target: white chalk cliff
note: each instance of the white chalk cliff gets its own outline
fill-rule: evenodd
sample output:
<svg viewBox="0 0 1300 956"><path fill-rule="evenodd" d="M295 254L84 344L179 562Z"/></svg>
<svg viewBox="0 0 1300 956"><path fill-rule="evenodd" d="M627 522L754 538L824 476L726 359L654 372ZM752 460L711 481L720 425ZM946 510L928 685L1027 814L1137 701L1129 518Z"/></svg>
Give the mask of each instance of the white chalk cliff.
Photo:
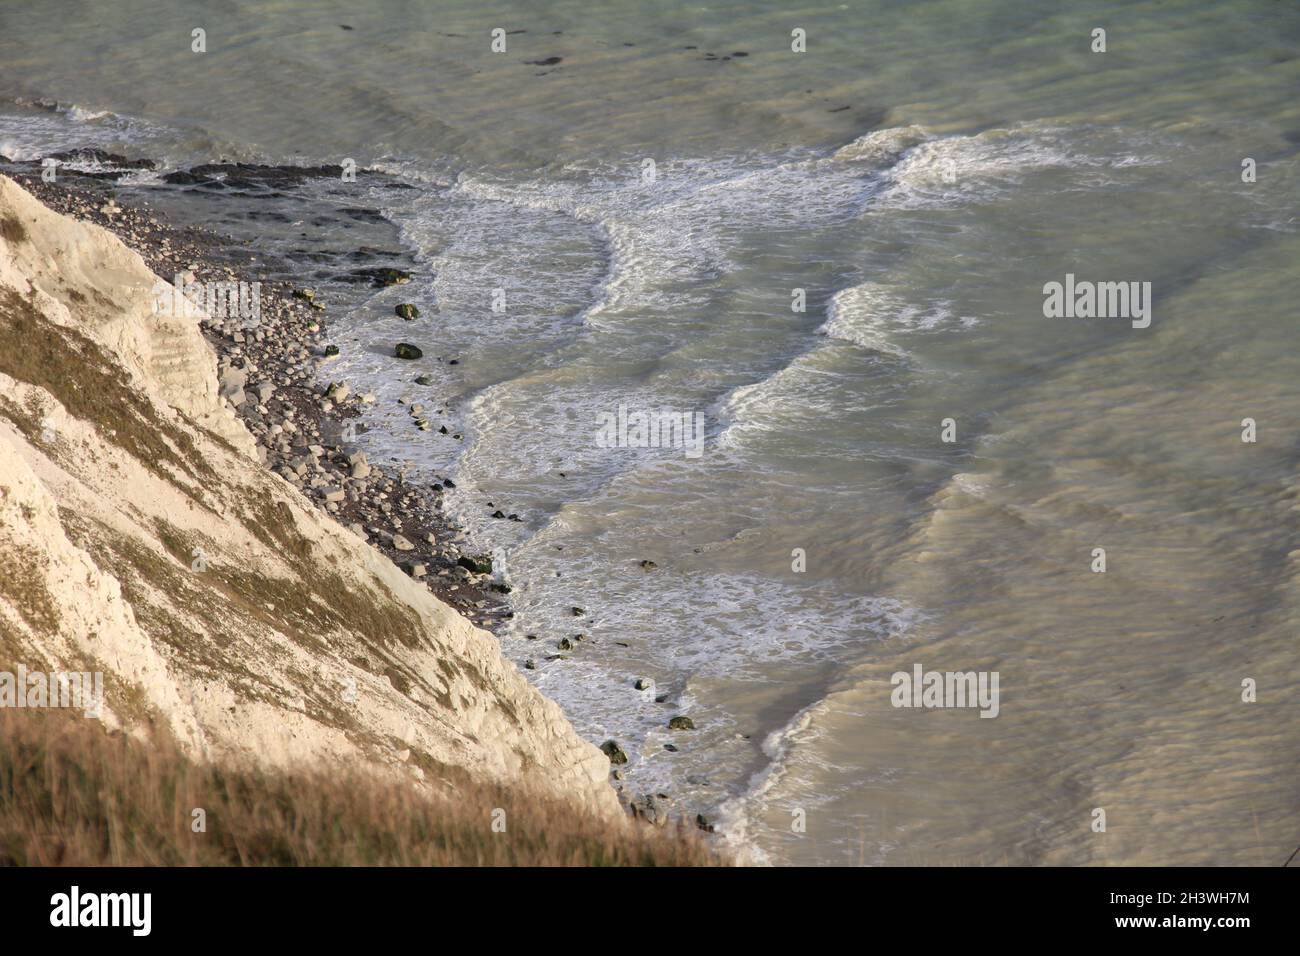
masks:
<svg viewBox="0 0 1300 956"><path fill-rule="evenodd" d="M454 612L368 545L311 506L292 486L259 466L250 436L217 394L217 361L194 320L153 313L151 293L158 279L138 255L100 227L61 216L0 175L0 671L103 671L106 723L127 729L160 721L200 759L248 758L270 766L338 761L431 780L456 767L482 777L539 787L611 819L621 815L603 753L577 735L563 714L501 657L495 639Z"/></svg>

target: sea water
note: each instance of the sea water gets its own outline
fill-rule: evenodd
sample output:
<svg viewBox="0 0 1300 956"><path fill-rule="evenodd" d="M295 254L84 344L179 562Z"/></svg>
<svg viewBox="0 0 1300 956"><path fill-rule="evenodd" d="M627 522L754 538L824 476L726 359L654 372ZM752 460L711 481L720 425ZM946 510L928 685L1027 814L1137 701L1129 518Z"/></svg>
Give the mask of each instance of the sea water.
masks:
<svg viewBox="0 0 1300 956"><path fill-rule="evenodd" d="M481 550L501 556L516 615L501 646L592 742L620 741L630 790L669 793L756 861L829 864L1281 864L1299 833L1300 592L1299 371L1295 309L1300 297L1300 8L1280 2L953 0L845 3L336 2L124 0L113 4L44 3L0 8L0 153L25 160L80 144L156 158L168 169L217 159L304 164L356 162L414 188L311 184L289 199L258 200L284 222L246 224L261 243L356 242L311 205L381 209L393 244L416 262L412 284L366 294L338 292L328 318L343 355L326 373L380 397L366 420L371 457L456 480L448 505ZM893 676L927 671L998 676L995 720L970 707L895 706ZM1149 321L1045 307L1066 278L1149 288ZM619 412L702 422L700 453L673 442L597 440ZM441 411L451 434L416 432L398 399L410 394ZM220 217L221 199L167 201L195 221ZM420 344L424 360L392 360L396 340ZM581 633L587 640L554 660L556 642ZM416 324L392 315L400 301L420 307ZM691 716L695 731L669 731L675 714ZM132 174L147 197L158 174Z"/></svg>

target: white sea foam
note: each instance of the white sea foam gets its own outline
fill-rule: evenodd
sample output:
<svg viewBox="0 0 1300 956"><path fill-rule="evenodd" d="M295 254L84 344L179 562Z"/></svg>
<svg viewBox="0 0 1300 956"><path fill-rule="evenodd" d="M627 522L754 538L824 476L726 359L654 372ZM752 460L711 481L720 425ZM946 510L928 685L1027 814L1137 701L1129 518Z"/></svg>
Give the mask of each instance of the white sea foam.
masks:
<svg viewBox="0 0 1300 956"><path fill-rule="evenodd" d="M951 301L920 298L885 282L867 282L836 292L830 303L827 322L818 330L822 334L843 340L861 347L905 359L910 355L903 342L908 336L969 328L979 323L975 316L957 314Z"/></svg>
<svg viewBox="0 0 1300 956"><path fill-rule="evenodd" d="M765 684L778 669L793 673L818 665L853 659L867 644L906 632L915 616L909 608L887 598L845 595L825 586L792 587L788 583L747 574L662 567L652 574L611 568L607 557L584 548L586 528L582 522L560 519L507 557L518 617L502 638L503 649L516 660L533 659L540 685L570 713L581 731L593 739L615 737L632 757L626 773L638 788L658 787L677 792L685 776L714 774L745 756L728 756L737 725L714 706L709 719L701 721L692 689L699 682ZM663 751L665 714L695 710L699 726L688 749L673 755L669 766ZM633 676L654 677L657 693L667 694L675 705L669 712L630 687ZM547 661L557 638L583 631L594 644L578 642L565 660ZM568 606L581 594L585 616L573 619ZM780 761L783 749L770 745L763 747L768 759ZM690 633L675 634L675 628L688 620ZM625 650L612 643L620 639L632 642Z"/></svg>
<svg viewBox="0 0 1300 956"><path fill-rule="evenodd" d="M816 711L825 704L824 699L819 699L803 708L783 727L767 735L762 744L762 750L769 762L753 776L743 791L721 803L717 811L718 821L717 828L724 842L736 855L739 862L750 865L771 865L771 858L754 839L752 832L759 814L766 809L769 796L779 785L789 771L788 757L792 749L799 744L808 745L816 734L811 729Z"/></svg>
<svg viewBox="0 0 1300 956"><path fill-rule="evenodd" d="M883 129L869 132L831 154L833 160L845 162L867 162L885 166L894 164L910 149L931 138L931 134L918 125Z"/></svg>
<svg viewBox="0 0 1300 956"><path fill-rule="evenodd" d="M927 139L909 150L884 174L888 184L877 205L882 209L923 209L997 200L1022 185L1031 172L1054 169L1102 178L1102 182L1122 181L1105 171L1158 164L1163 161L1151 145L1152 135L1108 128L1097 129L1091 136L1080 136L1078 130L1028 124L1009 129L995 129L968 136L958 135Z"/></svg>
<svg viewBox="0 0 1300 956"><path fill-rule="evenodd" d="M53 153L84 149L100 149L104 151L151 158L161 167L167 167L178 157L207 160L218 147L215 142L206 136L135 116L46 100L20 98L11 99L8 109L0 105L0 154L21 162L40 160ZM120 180L129 184L147 184L156 181L149 170L134 170ZM86 172L98 172L113 168L93 161L77 160L65 164L70 168ZM196 155L192 150L196 148L204 150Z"/></svg>

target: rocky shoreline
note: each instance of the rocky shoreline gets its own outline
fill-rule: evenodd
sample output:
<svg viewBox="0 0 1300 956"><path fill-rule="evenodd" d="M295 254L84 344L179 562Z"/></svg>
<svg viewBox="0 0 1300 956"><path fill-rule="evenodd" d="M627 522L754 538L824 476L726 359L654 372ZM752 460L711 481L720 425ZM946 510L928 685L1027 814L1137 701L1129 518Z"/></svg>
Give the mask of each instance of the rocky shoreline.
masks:
<svg viewBox="0 0 1300 956"><path fill-rule="evenodd" d="M239 318L203 318L200 329L218 356L221 394L254 437L262 463L416 579L422 580L434 595L480 627L491 631L514 614L501 598L509 588L492 578L490 558L472 552L464 532L450 522L442 508L442 489L454 486L450 479L421 486L389 466L370 463L356 445L350 426L374 396L354 394L346 383L328 381L327 308L312 292L282 281L266 281L256 274L256 255L227 246L219 236L193 228L180 228L164 223L146 205L119 205L112 175L59 171L60 182L44 183L38 172L12 168L6 172L51 209L105 227L140 255L156 275L189 283L260 282L260 318L254 329Z"/></svg>

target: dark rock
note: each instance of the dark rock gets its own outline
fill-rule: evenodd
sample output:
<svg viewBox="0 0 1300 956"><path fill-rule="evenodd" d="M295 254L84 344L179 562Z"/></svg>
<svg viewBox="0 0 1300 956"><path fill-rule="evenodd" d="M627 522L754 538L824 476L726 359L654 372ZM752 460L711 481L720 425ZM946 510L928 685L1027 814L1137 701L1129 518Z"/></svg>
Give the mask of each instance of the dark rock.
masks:
<svg viewBox="0 0 1300 956"><path fill-rule="evenodd" d="M611 764L618 765L625 764L629 761L625 752L615 740L608 740L599 747L609 759Z"/></svg>
<svg viewBox="0 0 1300 956"><path fill-rule="evenodd" d="M415 384L424 386L428 386L432 384L431 378L427 375L419 375L414 380Z"/></svg>
<svg viewBox="0 0 1300 956"><path fill-rule="evenodd" d="M354 220L378 224L388 222L382 213L377 209L361 207L349 207L338 210ZM370 247L363 246L357 252L364 253L372 251ZM388 252L387 255L392 256L401 254ZM378 253L382 250L372 250Z"/></svg>
<svg viewBox="0 0 1300 956"><path fill-rule="evenodd" d="M125 169L156 169L155 161L149 159L129 160L121 155L94 148L80 148L74 150L51 153L49 157L64 162L95 163L119 167Z"/></svg>
<svg viewBox="0 0 1300 956"><path fill-rule="evenodd" d="M301 185L306 179L321 178L340 178L343 171L340 165L302 166L283 166L242 163L199 164L189 171L196 175L207 177L224 174L228 185L238 188L279 188Z"/></svg>
<svg viewBox="0 0 1300 956"><path fill-rule="evenodd" d="M339 355L340 351L338 346L332 344L326 346L324 354L327 357L331 357Z"/></svg>
<svg viewBox="0 0 1300 956"><path fill-rule="evenodd" d="M491 557L487 555L480 555L476 557L472 557L467 555L461 555L457 560L457 565L478 574L491 574L493 570L493 563Z"/></svg>
<svg viewBox="0 0 1300 956"><path fill-rule="evenodd" d="M423 356L423 352L418 347L408 343L398 343L395 347L395 357L402 359L411 360L419 359Z"/></svg>
<svg viewBox="0 0 1300 956"><path fill-rule="evenodd" d="M552 66L561 63L563 58L559 56L553 56L548 58L532 61L525 61L526 65L545 66Z"/></svg>
<svg viewBox="0 0 1300 956"><path fill-rule="evenodd" d="M638 690L645 690L650 689L654 686L651 680L644 678L638 678L634 683L634 688Z"/></svg>
<svg viewBox="0 0 1300 956"><path fill-rule="evenodd" d="M400 250L385 249L368 245L364 245L345 255L348 260L356 262L362 262L377 259L386 259L390 260L400 258L404 253ZM342 280L355 285L369 277L350 275ZM358 214L363 211L349 213L353 218L357 218ZM330 220L322 220L319 225L328 225ZM384 222L382 215L378 216L377 222Z"/></svg>
<svg viewBox="0 0 1300 956"><path fill-rule="evenodd" d="M684 716L676 716L671 719L668 724L669 729L676 730L694 730L695 726L691 718Z"/></svg>
<svg viewBox="0 0 1300 956"><path fill-rule="evenodd" d="M671 812L671 799L665 794L641 794L630 802L629 809L633 816L659 827L663 827L670 822Z"/></svg>
<svg viewBox="0 0 1300 956"><path fill-rule="evenodd" d="M678 752L679 748L672 744L665 744L664 747L665 751L674 753Z"/></svg>
<svg viewBox="0 0 1300 956"><path fill-rule="evenodd" d="M165 183L176 185L188 185L211 184L215 182L209 178L199 176L187 171L177 171L165 174L162 178Z"/></svg>
<svg viewBox="0 0 1300 956"><path fill-rule="evenodd" d="M571 608L571 612L573 616L578 617L585 616L586 613L585 610L580 607L575 606Z"/></svg>
<svg viewBox="0 0 1300 956"><path fill-rule="evenodd" d="M656 563L650 560L642 560L640 563L640 567L645 570L654 570L658 567Z"/></svg>
<svg viewBox="0 0 1300 956"><path fill-rule="evenodd" d="M557 647L561 650L572 650L574 646L572 641L568 637L564 638L561 638L557 644Z"/></svg>
<svg viewBox="0 0 1300 956"><path fill-rule="evenodd" d="M418 318L420 314L418 308L412 304L406 303L395 306L395 314L400 317L406 320L413 320Z"/></svg>
<svg viewBox="0 0 1300 956"><path fill-rule="evenodd" d="M349 274L359 280L368 280L372 286L381 287L408 283L411 279L410 273L399 269L388 267L377 267L354 270Z"/></svg>
<svg viewBox="0 0 1300 956"><path fill-rule="evenodd" d="M715 829L713 824L709 823L705 817L701 814L697 814L695 821L696 826L700 829L706 832L713 833Z"/></svg>

